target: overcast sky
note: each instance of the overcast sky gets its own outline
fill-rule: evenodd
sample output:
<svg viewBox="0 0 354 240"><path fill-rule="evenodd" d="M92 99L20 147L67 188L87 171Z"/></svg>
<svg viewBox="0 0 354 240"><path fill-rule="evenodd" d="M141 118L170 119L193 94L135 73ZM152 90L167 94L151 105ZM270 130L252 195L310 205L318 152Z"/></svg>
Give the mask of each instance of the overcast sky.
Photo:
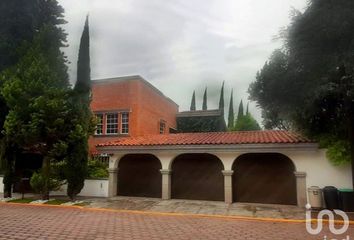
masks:
<svg viewBox="0 0 354 240"><path fill-rule="evenodd" d="M208 108L214 108L218 106L220 87L225 80L225 108L228 108L231 89L234 88L234 99L235 113L241 98L246 103L248 97L247 90L249 85L255 78L256 73L263 65L273 50L279 47L282 43L273 40L281 28L288 24L290 11L292 7L303 10L308 0L162 0L58 0L65 9L65 19L69 22L65 26L68 36L69 47L65 51L71 63L69 67L71 82L75 81L78 47L86 13L90 14L91 54L91 67L92 79L96 79L129 75L140 75L153 84L179 105L181 111L189 109L192 92L196 89L197 109L201 109L203 91L208 86ZM250 110L260 122L261 119L259 109L251 101Z"/></svg>

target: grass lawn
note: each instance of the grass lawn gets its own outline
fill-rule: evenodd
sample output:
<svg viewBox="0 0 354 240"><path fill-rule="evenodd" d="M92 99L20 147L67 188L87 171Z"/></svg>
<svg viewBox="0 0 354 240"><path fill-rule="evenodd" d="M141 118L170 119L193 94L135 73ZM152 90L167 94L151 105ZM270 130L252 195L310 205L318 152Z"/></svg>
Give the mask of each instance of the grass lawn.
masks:
<svg viewBox="0 0 354 240"><path fill-rule="evenodd" d="M61 205L61 204L69 202L69 200L59 199L53 199L43 204L50 205ZM38 199L30 198L25 198L23 199L16 199L8 201L8 202L15 203L29 203ZM86 206L90 204L89 202L84 202L80 203L74 204L74 206Z"/></svg>
<svg viewBox="0 0 354 240"><path fill-rule="evenodd" d="M35 200L31 198L25 198L23 199L17 199L11 200L8 202L15 203L29 203Z"/></svg>

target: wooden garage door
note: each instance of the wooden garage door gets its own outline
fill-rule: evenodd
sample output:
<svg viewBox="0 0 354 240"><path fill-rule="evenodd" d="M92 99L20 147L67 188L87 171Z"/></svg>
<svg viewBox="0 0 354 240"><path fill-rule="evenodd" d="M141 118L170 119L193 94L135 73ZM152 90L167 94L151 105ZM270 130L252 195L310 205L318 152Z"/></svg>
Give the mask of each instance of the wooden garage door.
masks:
<svg viewBox="0 0 354 240"><path fill-rule="evenodd" d="M118 195L127 196L148 197L152 197L161 198L162 181L162 177L160 172L161 166L159 159L158 159L152 155L144 154L136 154L132 155L127 155L122 158L119 163L118 172Z"/></svg>
<svg viewBox="0 0 354 240"><path fill-rule="evenodd" d="M258 153L256 154L245 154L236 159L233 168L234 172L233 179L233 196L235 202L266 203L271 204L281 204L296 205L296 180L294 174L295 169L291 160L284 155L273 153Z"/></svg>
<svg viewBox="0 0 354 240"><path fill-rule="evenodd" d="M179 199L207 200L222 201L224 200L224 180L222 172L223 166L220 160L215 156L207 154L184 154L179 156L173 161L172 168L172 198Z"/></svg>

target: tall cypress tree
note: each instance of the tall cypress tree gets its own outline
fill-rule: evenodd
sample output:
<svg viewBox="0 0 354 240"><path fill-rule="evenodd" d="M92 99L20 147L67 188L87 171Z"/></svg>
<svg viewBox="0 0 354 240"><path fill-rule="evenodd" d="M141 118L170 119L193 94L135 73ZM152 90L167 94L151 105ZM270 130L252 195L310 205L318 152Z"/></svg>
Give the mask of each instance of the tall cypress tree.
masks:
<svg viewBox="0 0 354 240"><path fill-rule="evenodd" d="M234 126L234 114L233 99L233 91L232 89L231 94L229 107L228 120L228 127L230 131Z"/></svg>
<svg viewBox="0 0 354 240"><path fill-rule="evenodd" d="M248 115L249 113L249 102L247 102L246 113L245 115Z"/></svg>
<svg viewBox="0 0 354 240"><path fill-rule="evenodd" d="M207 110L207 88L206 86L203 97L203 101L202 110Z"/></svg>
<svg viewBox="0 0 354 240"><path fill-rule="evenodd" d="M222 86L220 94L219 107L219 111L220 109L223 115L224 112L224 83L223 81Z"/></svg>
<svg viewBox="0 0 354 240"><path fill-rule="evenodd" d="M87 175L88 151L88 139L93 130L92 113L90 109L90 100L91 86L90 67L89 30L88 15L86 18L85 24L80 43L77 73L77 80L74 89L71 103L72 105L72 110L71 114L73 126L68 137L68 151L69 155L67 159L66 168L66 177L68 184L67 193L71 200L75 199L82 189L84 185L84 181Z"/></svg>
<svg viewBox="0 0 354 240"><path fill-rule="evenodd" d="M239 106L237 119L239 119L244 116L244 113L243 102L241 99Z"/></svg>
<svg viewBox="0 0 354 240"><path fill-rule="evenodd" d="M82 34L80 43L78 60L77 65L77 80L74 89L75 92L80 95L89 95L91 90L91 81L90 72L91 74L90 65L90 49L89 32L89 28L88 17L87 15L86 19L83 32Z"/></svg>
<svg viewBox="0 0 354 240"><path fill-rule="evenodd" d="M195 95L195 91L193 91L193 93L191 103L190 109L191 111L195 111L196 109L196 104Z"/></svg>

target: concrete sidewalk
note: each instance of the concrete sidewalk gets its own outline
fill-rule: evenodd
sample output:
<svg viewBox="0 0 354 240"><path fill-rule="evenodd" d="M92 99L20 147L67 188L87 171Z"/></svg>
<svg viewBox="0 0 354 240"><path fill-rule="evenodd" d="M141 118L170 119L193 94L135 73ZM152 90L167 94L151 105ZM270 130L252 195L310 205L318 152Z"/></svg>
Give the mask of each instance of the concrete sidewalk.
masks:
<svg viewBox="0 0 354 240"><path fill-rule="evenodd" d="M223 202L191 200L164 200L152 198L147 198L125 197L119 196L121 197L116 197L107 199L99 198L85 199L91 203L86 208L103 208L110 209L133 210L155 212L178 213L199 214L233 216L250 217L267 218L292 219L305 219L305 210L296 206L264 204L239 203L227 204Z"/></svg>

